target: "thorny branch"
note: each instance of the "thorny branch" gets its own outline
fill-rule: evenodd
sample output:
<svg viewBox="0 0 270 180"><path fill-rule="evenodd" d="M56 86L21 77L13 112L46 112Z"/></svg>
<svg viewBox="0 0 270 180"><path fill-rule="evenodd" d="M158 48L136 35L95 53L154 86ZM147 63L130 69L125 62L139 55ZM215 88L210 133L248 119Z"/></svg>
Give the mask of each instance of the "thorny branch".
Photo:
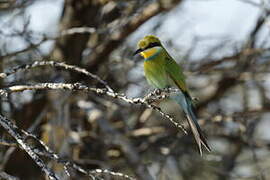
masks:
<svg viewBox="0 0 270 180"><path fill-rule="evenodd" d="M113 91L108 85L108 84L99 77L98 76L93 74L82 68L80 68L76 66L70 65L66 65L68 64L52 61L35 61L34 63L26 65L22 65L15 68L5 73L0 73L0 78L4 78L8 76L17 72L23 71L37 67L46 66L58 67L62 68L66 70L77 71L75 72L81 73L96 80L105 86L109 91L113 92Z"/></svg>
<svg viewBox="0 0 270 180"><path fill-rule="evenodd" d="M35 153L31 147L26 144L20 132L20 130L17 126L4 116L0 115L0 123L3 128L14 138L15 138L20 147L26 151L29 155L42 170L49 178L50 179L55 180L59 179L55 174L54 172L50 170L40 157Z"/></svg>
<svg viewBox="0 0 270 180"><path fill-rule="evenodd" d="M34 63L17 67L9 71L4 73L0 73L0 78L4 78L10 75L20 71L24 71L30 69L41 66L46 66L59 67L68 70L74 71L80 73L97 80L104 85L107 89L92 88L82 85L78 83L74 84L67 84L59 83L61 84L52 83L48 83L38 84L30 86L15 86L0 90L0 94L10 93L18 91L30 90L45 89L59 89L80 90L91 91L99 94L103 94L114 98L119 99L132 104L140 104L152 109L156 111L173 123L176 127L181 129L186 135L187 133L184 126L178 123L169 115L165 113L157 106L151 103L158 99L163 99L167 97L169 92L175 92L175 89L168 89L160 90L163 92L168 94L162 95L160 91L156 91L150 93L143 98L129 98L125 95L114 92L110 86L98 76L93 74L82 68L75 66L69 65L62 63L51 61L35 61ZM154 97L152 99L149 97Z"/></svg>
<svg viewBox="0 0 270 180"><path fill-rule="evenodd" d="M129 98L125 95L114 92L112 92L106 89L102 89L98 88L88 87L82 84L78 83L71 84L63 83L38 83L40 84L30 85L17 85L9 87L2 89L0 89L0 95L5 96L6 96L11 93L17 92L21 92L27 90L70 90L74 91L77 90L89 92L94 92L101 95L107 95L107 96L122 100L128 103L133 104L140 104L152 109L156 111L169 120L178 128L179 128L186 134L188 133L187 132L184 127L184 126L175 121L171 116L163 112L160 107L157 106L153 104L152 103L157 100L163 99L169 96L168 92L169 93L173 93L177 91L178 90L172 89L166 89L152 92L144 97L145 98ZM161 93L165 93L166 94L161 94Z"/></svg>
<svg viewBox="0 0 270 180"><path fill-rule="evenodd" d="M59 67L68 70L74 71L85 75L95 79L101 83L106 87L102 89L98 88L88 87L82 84L78 83L71 84L65 83L42 83L31 85L17 85L4 88L0 89L0 96L7 96L11 93L20 92L27 90L63 90L80 91L93 92L100 95L104 95L118 99L126 102L132 104L140 104L152 109L160 113L164 117L170 120L176 127L181 128L186 135L187 133L183 126L175 121L171 116L165 113L157 106L153 104L153 102L166 98L172 93L178 92L176 89L172 89L156 90L148 94L142 98L129 98L125 95L114 92L106 82L101 79L97 76L81 68L63 63L60 63L52 61L37 61L33 63L28 65L23 65L13 69L5 73L0 73L0 78L4 78L10 75L20 71L24 71L30 69L41 66L46 66ZM72 162L62 159L49 148L45 143L40 140L34 135L18 128L14 123L5 117L0 114L0 123L9 133L15 139L22 149L26 151L30 156L42 169L50 179L59 179L47 166L42 160L39 156L40 155L48 157L54 160L59 163L63 164L66 173L69 177L68 167L72 168L94 179L95 179L95 174L108 174L112 176L116 176L121 177L128 179L134 179L127 175L120 173L107 170L97 169L89 171L84 169ZM22 136L34 138L45 150L46 154L39 149L30 147L25 141L25 138ZM9 145L6 142L5 145Z"/></svg>
<svg viewBox="0 0 270 180"><path fill-rule="evenodd" d="M66 172L69 176L69 172L67 171L68 167L72 168L83 174L88 176L92 178L93 179L95 179L95 174L107 174L113 176L122 177L131 180L135 179L125 174L119 172L115 172L105 169L96 169L89 171L88 171L84 169L78 165L72 162L61 158L48 147L44 142L39 139L34 135L28 132L23 130L22 133L27 137L33 138L36 141L43 147L45 151L43 151L37 148L34 149L37 154L48 157L54 160L59 163L63 164L66 170Z"/></svg>
<svg viewBox="0 0 270 180"><path fill-rule="evenodd" d="M62 159L47 146L44 142L40 140L34 135L26 131L22 130L21 130L13 123L8 119L1 115L0 116L0 124L8 131L10 135L14 137L19 144L21 149L25 150L30 156L42 169L48 176L51 179L59 179L44 163L40 158L38 155L44 156L56 161L64 166L66 174L69 176L68 167L72 168L83 174L95 179L95 174L107 174L113 176L122 177L131 180L135 179L129 176L118 172L114 172L106 169L95 169L90 171L86 170L74 163L70 161ZM40 148L34 148L28 145L24 140L28 138L31 138L38 142L42 147L45 150L41 150ZM6 143L3 145L9 145L13 146L15 144L13 143Z"/></svg>

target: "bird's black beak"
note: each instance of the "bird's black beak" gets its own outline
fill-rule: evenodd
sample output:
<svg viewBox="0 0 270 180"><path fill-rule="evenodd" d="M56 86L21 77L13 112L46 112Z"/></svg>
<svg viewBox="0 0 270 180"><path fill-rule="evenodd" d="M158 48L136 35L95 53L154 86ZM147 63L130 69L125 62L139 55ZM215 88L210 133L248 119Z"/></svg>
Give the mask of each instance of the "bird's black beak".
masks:
<svg viewBox="0 0 270 180"><path fill-rule="evenodd" d="M133 56L134 56L139 53L143 51L141 48L137 49L133 54Z"/></svg>

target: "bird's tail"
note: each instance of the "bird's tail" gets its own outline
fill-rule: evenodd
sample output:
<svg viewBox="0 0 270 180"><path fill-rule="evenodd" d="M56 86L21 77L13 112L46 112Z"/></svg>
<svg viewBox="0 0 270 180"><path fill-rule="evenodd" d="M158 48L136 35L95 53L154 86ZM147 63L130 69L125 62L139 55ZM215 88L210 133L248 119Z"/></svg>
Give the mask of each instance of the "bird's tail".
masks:
<svg viewBox="0 0 270 180"><path fill-rule="evenodd" d="M187 117L188 123L192 132L199 149L200 155L202 155L202 144L208 151L212 151L211 150L208 144L198 123L197 120L193 103L191 98L189 94L187 93L179 93L172 98L181 106Z"/></svg>

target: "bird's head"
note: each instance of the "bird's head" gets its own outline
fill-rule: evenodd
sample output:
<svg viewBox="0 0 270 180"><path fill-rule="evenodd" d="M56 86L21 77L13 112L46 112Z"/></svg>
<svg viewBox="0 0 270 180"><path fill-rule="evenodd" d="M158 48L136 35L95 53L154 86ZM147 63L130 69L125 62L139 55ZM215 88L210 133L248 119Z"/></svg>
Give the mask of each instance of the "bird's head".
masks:
<svg viewBox="0 0 270 180"><path fill-rule="evenodd" d="M135 55L139 53L143 56L145 57L145 53L143 53L150 49L156 47L161 47L161 43L159 39L156 36L152 35L148 35L146 36L138 42L138 49L134 52L134 56Z"/></svg>

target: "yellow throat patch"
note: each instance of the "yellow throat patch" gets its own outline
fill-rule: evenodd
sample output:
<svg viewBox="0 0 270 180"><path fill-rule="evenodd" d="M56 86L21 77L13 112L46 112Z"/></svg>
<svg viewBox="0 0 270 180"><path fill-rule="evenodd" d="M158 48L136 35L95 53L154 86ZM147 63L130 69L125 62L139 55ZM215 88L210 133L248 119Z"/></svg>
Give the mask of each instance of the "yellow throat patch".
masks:
<svg viewBox="0 0 270 180"><path fill-rule="evenodd" d="M156 48L151 48L149 49L148 49L140 53L140 55L144 57L146 59L152 56L156 53L157 53L158 49Z"/></svg>

